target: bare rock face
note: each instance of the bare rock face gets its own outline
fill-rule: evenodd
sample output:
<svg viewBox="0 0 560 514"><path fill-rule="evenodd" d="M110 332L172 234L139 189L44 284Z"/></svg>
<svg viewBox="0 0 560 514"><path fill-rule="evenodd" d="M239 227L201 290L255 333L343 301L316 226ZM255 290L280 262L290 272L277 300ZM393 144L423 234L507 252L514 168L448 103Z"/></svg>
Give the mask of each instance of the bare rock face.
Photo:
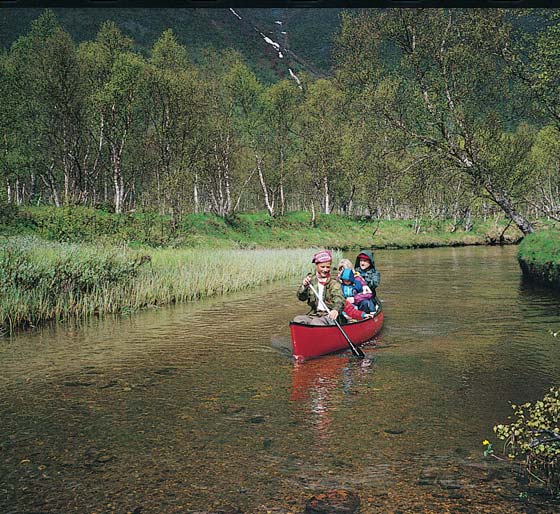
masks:
<svg viewBox="0 0 560 514"><path fill-rule="evenodd" d="M309 499L306 503L304 514L352 514L358 511L360 504L360 499L355 493L346 490L338 489L318 494Z"/></svg>

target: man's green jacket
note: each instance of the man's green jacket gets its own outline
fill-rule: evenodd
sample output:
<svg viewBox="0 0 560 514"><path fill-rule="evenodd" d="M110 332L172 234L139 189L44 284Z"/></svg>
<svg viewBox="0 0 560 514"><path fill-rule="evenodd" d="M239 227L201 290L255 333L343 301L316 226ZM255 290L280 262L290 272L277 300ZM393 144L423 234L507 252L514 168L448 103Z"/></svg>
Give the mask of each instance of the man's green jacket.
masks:
<svg viewBox="0 0 560 514"><path fill-rule="evenodd" d="M342 294L340 285L332 276L324 286L323 301L330 310L334 309L341 313L344 307L345 300ZM310 313L315 314L319 311L324 312L324 308L319 308L318 304L318 300L315 294L311 289L311 287L306 287L300 286L297 292L297 296L300 301L306 301L310 307ZM318 293L318 281L315 275L311 280L311 284Z"/></svg>

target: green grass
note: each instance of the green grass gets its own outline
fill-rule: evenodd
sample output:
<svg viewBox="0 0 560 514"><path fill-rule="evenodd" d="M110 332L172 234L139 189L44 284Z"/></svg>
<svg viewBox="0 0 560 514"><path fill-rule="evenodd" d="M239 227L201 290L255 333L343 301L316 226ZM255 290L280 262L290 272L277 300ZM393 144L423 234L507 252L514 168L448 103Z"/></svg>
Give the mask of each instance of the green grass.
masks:
<svg viewBox="0 0 560 514"><path fill-rule="evenodd" d="M518 259L523 272L527 276L539 282L559 288L560 288L560 231L550 229L536 232L526 237L521 244L518 251Z"/></svg>
<svg viewBox="0 0 560 514"><path fill-rule="evenodd" d="M93 315L128 312L149 306L191 301L205 297L220 295L291 277L303 276L311 268L310 257L314 250L263 249L259 250L207 249L148 249L136 250L125 247L50 242L31 237L17 237L0 240L0 332L11 333L20 327L31 326L50 320L66 320L70 318L86 318Z"/></svg>
<svg viewBox="0 0 560 514"><path fill-rule="evenodd" d="M246 213L224 218L207 214L187 215L174 232L167 217L151 213L138 212L121 215L83 207L66 208L38 207L17 208L4 206L0 237L0 332L12 332L20 327L31 326L49 320L59 320L133 311L148 306L192 301L204 297L220 295L303 274L309 270L313 248L331 248L345 250L361 248L402 248L478 244L498 239L505 226L503 219L475 220L473 231L450 230L450 222L421 220L418 231L411 220L367 220L335 215L319 215L313 226L310 213L296 211L273 219L265 213ZM520 249L520 264L545 281L557 280L560 275L560 235L549 230L527 237ZM520 237L515 228L510 227L505 234L511 241Z"/></svg>
<svg viewBox="0 0 560 514"><path fill-rule="evenodd" d="M179 225L172 231L169 217L147 212L137 212L119 215L86 207L26 207L18 209L11 208L8 216L3 216L4 224L0 226L0 233L7 236L30 234L52 241L120 244L125 243L133 247L216 248L256 249L261 248L299 248L311 246L350 249L361 247L390 248L403 248L482 244L498 238L506 224L502 217L474 221L473 230L466 232L460 228L452 233L450 221L420 220L417 231L412 220L368 220L332 214L319 214L313 226L310 212L293 212L272 219L266 212L236 214L225 219L211 214L190 214L184 217ZM520 237L519 231L511 225L504 235L513 242Z"/></svg>

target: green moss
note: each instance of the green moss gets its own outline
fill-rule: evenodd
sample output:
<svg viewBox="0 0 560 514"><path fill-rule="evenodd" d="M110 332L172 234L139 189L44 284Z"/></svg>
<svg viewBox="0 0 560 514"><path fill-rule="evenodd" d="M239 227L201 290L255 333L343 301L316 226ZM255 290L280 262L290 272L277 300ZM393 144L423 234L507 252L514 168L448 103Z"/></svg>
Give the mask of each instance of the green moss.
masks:
<svg viewBox="0 0 560 514"><path fill-rule="evenodd" d="M543 230L529 235L525 237L518 250L518 256L527 262L544 263L551 263L556 265L560 265L560 231L550 230Z"/></svg>
<svg viewBox="0 0 560 514"><path fill-rule="evenodd" d="M525 276L536 281L553 287L560 288L560 231L550 229L536 232L525 237L518 250L518 259L522 270Z"/></svg>

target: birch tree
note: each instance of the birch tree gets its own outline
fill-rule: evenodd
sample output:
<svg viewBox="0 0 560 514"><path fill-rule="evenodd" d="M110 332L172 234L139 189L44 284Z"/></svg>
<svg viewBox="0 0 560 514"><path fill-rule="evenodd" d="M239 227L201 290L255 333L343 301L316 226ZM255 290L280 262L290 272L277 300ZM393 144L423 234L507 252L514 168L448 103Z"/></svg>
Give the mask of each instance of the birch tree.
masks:
<svg viewBox="0 0 560 514"><path fill-rule="evenodd" d="M268 87L262 94L263 115L265 122L264 128L268 136L272 180L275 185L275 190L280 206L280 214L285 215L287 188L291 183L291 177L293 173L288 164L297 147L296 129L298 108L302 98L302 91L293 81L283 80Z"/></svg>
<svg viewBox="0 0 560 514"><path fill-rule="evenodd" d="M511 31L503 9L389 9L375 14L364 12L357 15L357 24L351 15L345 18L339 43L340 74L344 74L347 82L360 82L373 93L367 109L384 118L388 124L402 132L408 139L438 154L466 176L480 192L501 208L524 234L532 233L535 229L516 204L521 177L516 175L514 182L508 179L527 156L530 146L527 132L504 135L508 127L515 121L508 109L516 103L507 101L515 96L513 85L505 79L508 75L502 54L510 43ZM358 69L351 69L346 61L346 49L356 45L360 47L362 59L354 63ZM514 145L509 149L508 164L501 158L494 159L495 151L503 148L504 144Z"/></svg>
<svg viewBox="0 0 560 514"><path fill-rule="evenodd" d="M154 45L149 61L147 85L147 115L150 121L150 146L155 154L155 175L157 198L160 209L168 209L171 214L172 227L177 223L177 218L185 208L189 190L195 183L194 177L196 164L201 155L201 141L198 135L198 128L201 123L203 101L195 69L188 60L186 49L178 43L171 30L164 32L160 38Z"/></svg>
<svg viewBox="0 0 560 514"><path fill-rule="evenodd" d="M322 199L322 209L324 213L329 214L332 208L332 198L333 188L341 169L340 156L342 114L344 110L342 92L336 88L333 82L326 79L320 79L309 85L300 111L302 146L304 164L316 191Z"/></svg>
<svg viewBox="0 0 560 514"><path fill-rule="evenodd" d="M95 41L90 43L82 48L82 58L92 80L90 101L91 117L94 128L92 135L98 139L98 148L107 155L107 177L112 189L112 199L115 212L121 213L128 189L130 178L125 177L124 160L127 147L133 134L133 130L140 117L140 98L145 77L145 63L143 58L131 51L132 41L124 36L114 23L107 22L101 26Z"/></svg>
<svg viewBox="0 0 560 514"><path fill-rule="evenodd" d="M11 49L11 58L14 74L14 85L20 90L16 93L19 97L18 115L27 121L27 128L23 129L21 136L26 139L22 146L33 146L36 157L41 156L42 165L39 163L39 175L50 191L54 205L60 205L62 201L67 204L79 201L84 184L80 163L83 146L81 142L83 131L83 90L75 46L69 34L60 27L52 11L48 10L33 23L30 32L18 40Z"/></svg>

